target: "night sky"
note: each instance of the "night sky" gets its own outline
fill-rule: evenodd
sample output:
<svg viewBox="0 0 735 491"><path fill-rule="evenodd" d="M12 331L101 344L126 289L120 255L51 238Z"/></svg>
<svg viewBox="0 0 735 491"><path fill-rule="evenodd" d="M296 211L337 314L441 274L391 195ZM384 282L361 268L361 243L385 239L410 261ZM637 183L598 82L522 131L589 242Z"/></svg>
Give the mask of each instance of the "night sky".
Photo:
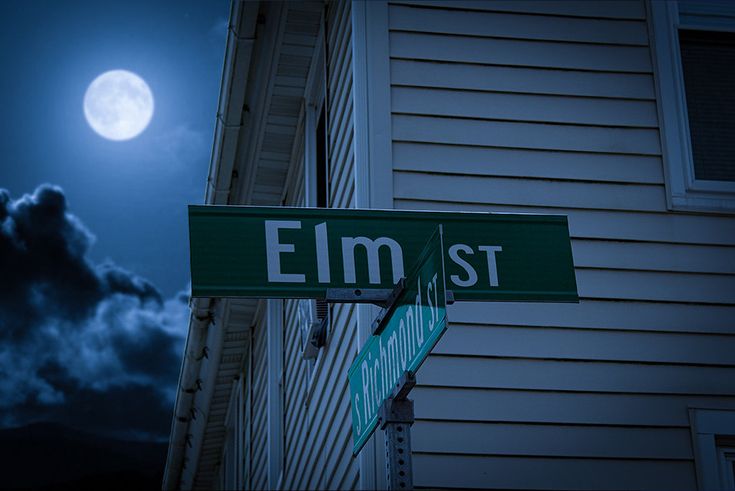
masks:
<svg viewBox="0 0 735 491"><path fill-rule="evenodd" d="M96 2L20 1L0 1L0 136L0 427L12 427L40 421L55 422L90 432L125 438L165 439L168 434L188 317L188 243L186 204L202 202L210 154L222 66L229 6L228 0ZM151 124L138 137L125 141L107 140L95 133L85 119L82 104L86 89L95 77L114 68L134 72L148 82L156 104Z"/></svg>

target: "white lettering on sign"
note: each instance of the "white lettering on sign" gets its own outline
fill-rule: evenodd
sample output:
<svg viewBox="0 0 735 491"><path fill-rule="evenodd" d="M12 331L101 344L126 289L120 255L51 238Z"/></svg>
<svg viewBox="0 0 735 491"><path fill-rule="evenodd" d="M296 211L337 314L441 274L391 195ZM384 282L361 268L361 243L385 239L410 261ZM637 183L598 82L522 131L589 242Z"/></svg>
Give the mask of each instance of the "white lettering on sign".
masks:
<svg viewBox="0 0 735 491"><path fill-rule="evenodd" d="M440 320L437 288L438 274L434 274L430 280L423 284L420 277L417 278L417 292L414 303L409 306L398 321L398 327L386 337L378 336L378 351L374 360L373 353L369 352L360 365L362 390L353 396L357 415L356 426L358 433L383 400L388 397L393 389L393 384L406 370L418 351L422 348L425 337L435 329ZM424 323L423 313L427 306L423 304L423 298L427 301L429 314L428 325Z"/></svg>
<svg viewBox="0 0 735 491"><path fill-rule="evenodd" d="M496 258L496 252L502 252L502 246L479 246L478 250L486 252L487 258L488 269L489 279L490 286L498 286L499 284L497 269Z"/></svg>
<svg viewBox="0 0 735 491"><path fill-rule="evenodd" d="M324 222L315 226L315 234L317 257L318 281L321 283L330 283L330 276L329 253L328 249L327 226L326 222Z"/></svg>
<svg viewBox="0 0 735 491"><path fill-rule="evenodd" d="M355 246L360 245L365 248L367 255L369 278L370 284L381 284L381 279L379 257L379 248L386 245L390 249L393 278L393 283L397 283L402 278L404 273L403 266L403 256L401 246L393 239L386 237L380 237L375 240L372 240L366 237L342 237L342 247L344 274L344 279L345 283L357 283L355 268Z"/></svg>
<svg viewBox="0 0 735 491"><path fill-rule="evenodd" d="M477 272L473 266L467 262L464 258L460 257L459 252L470 255L474 255L474 250L468 245L459 243L450 246L448 251L451 260L465 271L467 275L467 279L463 279L457 274L450 275L450 280L459 287L470 287L475 285L478 280ZM487 258L488 274L489 282L490 286L499 286L496 257L496 253L502 252L502 246L493 246L481 245L476 248L486 253Z"/></svg>
<svg viewBox="0 0 735 491"><path fill-rule="evenodd" d="M449 256L457 265L464 269L468 276L469 277L465 280L460 279L459 275L451 275L450 280L459 287L469 287L474 285L477 283L478 277L474 268L465 260L459 256L459 250L467 254L474 254L474 252L470 246L463 244L454 244L449 249Z"/></svg>
<svg viewBox="0 0 735 491"><path fill-rule="evenodd" d="M279 229L301 229L301 221L287 221L265 220L266 259L267 259L268 280L271 282L282 282L305 283L305 274L297 274L281 273L280 253L291 253L295 252L295 246L292 244L283 244L279 242L278 233Z"/></svg>
<svg viewBox="0 0 735 491"><path fill-rule="evenodd" d="M341 238L344 282L348 284L357 283L355 251L359 245L366 251L369 284L382 284L382 277L380 267L380 249L386 247L390 254L393 283L397 283L404 274L404 262L402 248L396 240L388 237L380 237L374 240L363 236ZM287 283L306 283L305 273L283 273L281 267L281 254L296 252L294 244L280 242L278 230L285 229L301 230L302 221L280 220L265 220L265 234L268 280L272 282ZM453 274L449 276L451 282L460 287L473 287L479 280L477 269L464 258L475 254L475 250L469 245L460 243L448 247L449 258L464 271L464 274ZM330 257L327 222L323 222L314 226L314 234L316 257L316 270L318 282L327 284L331 282ZM502 246L479 245L477 250L485 253L486 257L489 286L494 287L500 286L497 265L497 254L503 251Z"/></svg>

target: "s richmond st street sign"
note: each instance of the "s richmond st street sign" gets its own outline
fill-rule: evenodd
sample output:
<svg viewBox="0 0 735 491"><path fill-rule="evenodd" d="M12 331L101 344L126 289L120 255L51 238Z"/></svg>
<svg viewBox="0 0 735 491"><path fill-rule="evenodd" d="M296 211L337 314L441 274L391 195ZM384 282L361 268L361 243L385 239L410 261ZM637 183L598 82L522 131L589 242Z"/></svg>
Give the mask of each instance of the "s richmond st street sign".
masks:
<svg viewBox="0 0 735 491"><path fill-rule="evenodd" d="M447 328L445 279L441 239L441 234L438 230L431 238L417 261L415 269L406 279L405 287L396 300L390 316L385 318L360 352L348 372L352 413L353 439L353 454L357 454L377 426L380 407L384 400L390 396L403 373L407 371L415 373Z"/></svg>
<svg viewBox="0 0 735 491"><path fill-rule="evenodd" d="M327 288L367 289L374 288L391 289L422 252L426 240L441 223L444 231L444 258L447 288L453 291L455 300L533 301L576 302L578 298L566 216L481 213L421 212L414 211L231 206L193 206L189 207L192 290L193 297L325 298Z"/></svg>

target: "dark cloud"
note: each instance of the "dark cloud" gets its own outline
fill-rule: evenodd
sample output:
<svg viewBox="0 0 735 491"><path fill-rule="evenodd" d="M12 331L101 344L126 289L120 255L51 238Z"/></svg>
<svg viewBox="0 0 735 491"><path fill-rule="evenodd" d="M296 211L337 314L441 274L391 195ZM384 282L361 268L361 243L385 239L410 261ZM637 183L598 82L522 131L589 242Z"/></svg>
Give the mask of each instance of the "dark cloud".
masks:
<svg viewBox="0 0 735 491"><path fill-rule="evenodd" d="M57 187L45 185L14 201L5 190L0 190L0 378L0 424L7 426L42 420L59 422L119 435L163 436L167 432L187 320L187 295L183 292L170 299L164 299L154 285L144 279L109 262L94 265L87 256L95 238L75 216L69 213L63 191Z"/></svg>

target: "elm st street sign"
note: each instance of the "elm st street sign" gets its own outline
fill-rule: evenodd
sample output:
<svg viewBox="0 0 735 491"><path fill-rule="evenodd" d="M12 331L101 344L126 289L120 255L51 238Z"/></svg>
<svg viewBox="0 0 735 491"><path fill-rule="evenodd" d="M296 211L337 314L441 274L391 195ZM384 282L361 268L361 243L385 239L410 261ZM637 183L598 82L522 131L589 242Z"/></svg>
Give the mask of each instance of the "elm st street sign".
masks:
<svg viewBox="0 0 735 491"><path fill-rule="evenodd" d="M447 328L445 275L441 232L437 230L432 236L417 261L413 271L406 277L405 286L395 301L390 313L379 324L374 335L370 337L348 371L353 429L353 454L357 454L376 428L381 405L392 393L404 372L416 372Z"/></svg>
<svg viewBox="0 0 735 491"><path fill-rule="evenodd" d="M457 301L468 300L577 302L578 298L566 216L487 213L422 212L415 211L232 206L192 206L189 211L192 296L201 297L326 298L327 289L391 289L415 262L426 242L438 225L443 225L446 283Z"/></svg>

